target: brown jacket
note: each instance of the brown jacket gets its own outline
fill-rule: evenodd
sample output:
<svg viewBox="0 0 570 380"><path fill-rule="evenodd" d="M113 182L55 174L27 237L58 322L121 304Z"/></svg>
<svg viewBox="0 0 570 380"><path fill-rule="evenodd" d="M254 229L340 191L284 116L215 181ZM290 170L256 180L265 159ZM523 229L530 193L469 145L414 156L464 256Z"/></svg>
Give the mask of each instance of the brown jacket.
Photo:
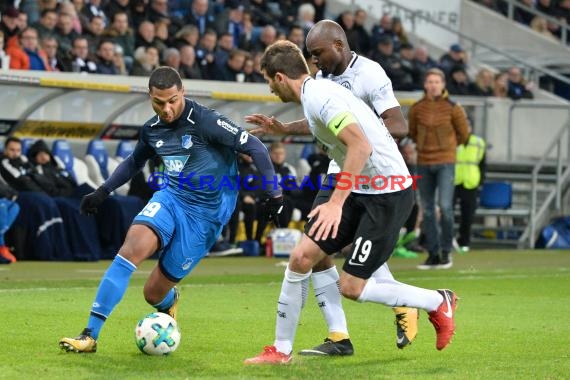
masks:
<svg viewBox="0 0 570 380"><path fill-rule="evenodd" d="M426 97L425 96L411 107L408 114L409 136L412 140L416 142L418 155L418 165L424 165L454 163L456 159L456 149L459 144L464 144L467 140L469 135L467 118L463 107L457 103L452 102L449 98L446 90L442 96L433 100Z"/></svg>

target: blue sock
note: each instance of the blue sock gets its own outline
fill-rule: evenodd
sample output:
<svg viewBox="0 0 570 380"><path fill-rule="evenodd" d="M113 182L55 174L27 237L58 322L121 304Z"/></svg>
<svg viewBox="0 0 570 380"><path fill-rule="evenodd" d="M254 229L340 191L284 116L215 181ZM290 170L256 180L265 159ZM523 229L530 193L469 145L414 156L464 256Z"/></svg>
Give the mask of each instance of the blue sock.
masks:
<svg viewBox="0 0 570 380"><path fill-rule="evenodd" d="M163 311L167 310L173 305L175 297L175 293L174 288L172 288L161 302L155 305L151 305L154 307L159 311Z"/></svg>
<svg viewBox="0 0 570 380"><path fill-rule="evenodd" d="M101 281L92 307L90 316L88 321L87 328L91 329L91 335L94 339L98 338L101 329L105 321L112 311L122 298L127 288L132 273L136 270L136 266L126 259L117 254L112 263L105 273Z"/></svg>

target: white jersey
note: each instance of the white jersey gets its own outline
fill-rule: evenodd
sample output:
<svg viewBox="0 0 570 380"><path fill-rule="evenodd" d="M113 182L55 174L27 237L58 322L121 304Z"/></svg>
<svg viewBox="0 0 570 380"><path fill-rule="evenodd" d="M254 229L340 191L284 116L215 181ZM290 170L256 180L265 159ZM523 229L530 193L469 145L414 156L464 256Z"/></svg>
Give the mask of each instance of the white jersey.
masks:
<svg viewBox="0 0 570 380"><path fill-rule="evenodd" d="M348 89L356 96L361 99L375 112L378 117L387 110L396 107L401 107L394 94L391 81L386 74L382 67L376 62L353 52L351 61L344 72L337 76L330 74L324 77L321 70L316 75L316 79L327 79L339 84ZM340 171L338 164L333 160L329 165L328 173L336 173Z"/></svg>
<svg viewBox="0 0 570 380"><path fill-rule="evenodd" d="M301 100L305 117L308 122L310 131L315 137L319 146L342 167L345 161L347 148L328 127L329 123L337 116L345 112L350 112L356 121L372 147L372 152L360 174L373 181L374 185L353 186L352 192L370 194L387 193L401 190L412 185L412 180L403 158L398 149L397 145L382 121L362 100L354 96L351 91L331 81L315 80L309 77L304 80L301 95ZM395 185L391 182L391 178L398 178L402 186Z"/></svg>

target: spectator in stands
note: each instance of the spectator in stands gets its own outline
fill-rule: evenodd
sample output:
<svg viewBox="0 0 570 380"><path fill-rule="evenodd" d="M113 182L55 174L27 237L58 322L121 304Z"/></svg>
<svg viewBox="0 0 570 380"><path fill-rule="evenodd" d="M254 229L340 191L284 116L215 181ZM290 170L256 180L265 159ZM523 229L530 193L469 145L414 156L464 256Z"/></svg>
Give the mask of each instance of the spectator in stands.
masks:
<svg viewBox="0 0 570 380"><path fill-rule="evenodd" d="M210 80L214 80L219 76L215 58L215 49L217 41L217 33L213 30L207 30L201 38L198 48L196 50L196 58L199 64L203 79Z"/></svg>
<svg viewBox="0 0 570 380"><path fill-rule="evenodd" d="M45 51L47 58L47 62L50 68L50 71L64 71L64 65L58 53L58 42L56 38L52 36L42 37L41 48Z"/></svg>
<svg viewBox="0 0 570 380"><path fill-rule="evenodd" d="M354 26L362 53L366 55L369 54L371 47L370 35L366 28L366 22L368 14L365 10L361 9L357 9L354 13Z"/></svg>
<svg viewBox="0 0 570 380"><path fill-rule="evenodd" d="M198 62L196 61L195 50L193 46L189 45L184 46L180 47L180 66L179 70L180 74L183 79L202 79L202 76Z"/></svg>
<svg viewBox="0 0 570 380"><path fill-rule="evenodd" d="M193 0L190 13L187 15L186 24L194 25L198 28L200 36L204 35L208 29L215 29L215 19L212 12L209 12L208 0Z"/></svg>
<svg viewBox="0 0 570 380"><path fill-rule="evenodd" d="M88 40L84 37L80 36L73 40L72 44L71 55L68 59L64 59L64 63L65 71L69 72L96 73L97 71L97 65L94 60L91 56L89 52L89 47Z"/></svg>
<svg viewBox="0 0 570 380"><path fill-rule="evenodd" d="M463 48L460 44L454 44L450 46L450 47L448 52L443 55L440 59L439 64L440 69L448 76L453 68L459 66L467 67L468 60L467 55Z"/></svg>
<svg viewBox="0 0 570 380"><path fill-rule="evenodd" d="M4 34L0 29L0 69L4 70L8 70L10 66L10 56L5 52L4 47Z"/></svg>
<svg viewBox="0 0 570 380"><path fill-rule="evenodd" d="M162 59L163 65L171 67L178 71L180 70L180 52L175 48L168 48L163 51Z"/></svg>
<svg viewBox="0 0 570 380"><path fill-rule="evenodd" d="M37 30L40 37L44 37L55 34L55 28L57 24L58 18L58 14L55 10L51 9L47 9L42 11L40 19L35 23L32 26Z"/></svg>
<svg viewBox="0 0 570 380"><path fill-rule="evenodd" d="M530 91L533 86L532 82L528 84L523 77L521 71L518 67L511 67L508 71L508 97L514 100L517 100L522 98L527 99L534 99L534 94Z"/></svg>
<svg viewBox="0 0 570 380"><path fill-rule="evenodd" d="M19 35L21 31L18 25L18 17L20 12L15 8L10 7L1 13L0 30L3 32L4 36L5 45L6 49L19 45Z"/></svg>
<svg viewBox="0 0 570 380"><path fill-rule="evenodd" d="M166 46L169 47L173 44L170 38L170 33L169 29L171 24L170 19L166 18L161 18L154 22L155 28L155 32L156 38Z"/></svg>
<svg viewBox="0 0 570 380"><path fill-rule="evenodd" d="M106 15L110 20L114 20L116 13L123 13L127 14L127 18L131 19L130 18L130 9L129 0L109 0L103 8L103 10Z"/></svg>
<svg viewBox="0 0 570 380"><path fill-rule="evenodd" d="M392 29L392 19L390 15L385 13L381 17L379 23L373 26L372 30L371 41L371 49L375 49L382 36L387 36L394 41L395 35Z"/></svg>
<svg viewBox="0 0 570 380"><path fill-rule="evenodd" d="M254 25L252 21L252 17L250 12L244 12L243 21L243 32L239 40L238 44L238 48L248 51L253 51L253 45L257 40L258 36L258 32Z"/></svg>
<svg viewBox="0 0 570 380"><path fill-rule="evenodd" d="M394 45L396 51L400 51L399 50L402 44L405 44L409 43L409 39L407 33L404 28L401 19L398 17L393 17L392 22L392 31L396 37Z"/></svg>
<svg viewBox="0 0 570 380"><path fill-rule="evenodd" d="M449 74L449 79L447 85L448 94L464 96L471 95L470 89L472 85L466 72L464 66L457 66L452 68Z"/></svg>
<svg viewBox="0 0 570 380"><path fill-rule="evenodd" d="M299 6L297 12L297 19L295 23L301 26L306 36L309 31L314 25L316 21L315 20L316 11L313 5L309 3L304 3ZM285 22L287 23L294 24L289 22Z"/></svg>
<svg viewBox="0 0 570 380"><path fill-rule="evenodd" d="M135 38L135 47L145 46L155 46L159 51L160 54L166 47L156 36L155 29L155 25L149 21L142 21L138 28L137 34Z"/></svg>
<svg viewBox="0 0 570 380"><path fill-rule="evenodd" d="M127 64L132 66L133 56L134 58L135 42L133 30L129 26L129 22L128 13L124 11L115 11L110 17L113 23L104 31L103 36L104 38L111 39L114 43L122 48L124 57Z"/></svg>
<svg viewBox="0 0 570 380"><path fill-rule="evenodd" d="M271 25L266 25L262 30L258 41L255 42L252 48L253 51L258 52L263 52L270 45L277 41L277 31L275 27Z"/></svg>
<svg viewBox="0 0 570 380"><path fill-rule="evenodd" d="M551 16L555 13L553 8L553 4L552 0L537 0L535 5L535 9L538 11Z"/></svg>
<svg viewBox="0 0 570 380"><path fill-rule="evenodd" d="M139 26L145 21L147 21L147 8L148 0L132 0L130 3L131 20L133 29L138 31Z"/></svg>
<svg viewBox="0 0 570 380"><path fill-rule="evenodd" d="M49 71L51 69L47 61L47 54L39 47L38 35L37 31L32 27L28 27L20 33L20 46L15 46L8 48L6 52L11 57L10 62L10 69Z"/></svg>
<svg viewBox="0 0 570 380"><path fill-rule="evenodd" d="M470 247L471 232L471 228L477 207L477 203L479 188L484 182L486 165L486 146L485 142L482 138L471 133L471 128L469 128L469 136L466 143L458 145L457 150L455 173L455 183L454 204L459 203L460 207L460 219L456 250L462 253L468 252Z"/></svg>
<svg viewBox="0 0 570 380"><path fill-rule="evenodd" d="M346 10L341 13L336 20L336 21L342 28L346 34L348 43L350 48L358 54L366 53L362 48L360 44L359 35L358 31L354 27L354 15L351 10Z"/></svg>
<svg viewBox="0 0 570 380"><path fill-rule="evenodd" d="M103 35L105 31L105 26L103 18L99 16L94 16L89 22L86 29L84 31L83 36L87 38L90 49L89 54L96 54L97 52L96 50L103 38L104 39L114 41L114 38L105 38Z"/></svg>
<svg viewBox="0 0 570 380"><path fill-rule="evenodd" d="M421 88L419 84L422 81L424 72L417 66L414 59L415 53L413 45L409 43L403 43L400 48L400 62L402 66L402 70L410 74L412 78L412 85L411 89L416 90L420 90Z"/></svg>
<svg viewBox="0 0 570 380"><path fill-rule="evenodd" d="M199 37L199 33L197 27L193 25L186 25L177 32L174 37L173 46L179 49L183 46L189 45L195 48L198 46Z"/></svg>
<svg viewBox="0 0 570 380"><path fill-rule="evenodd" d="M37 140L30 147L27 153L27 157L31 165L33 165L37 174L38 183L44 192L53 197L62 196L71 196L74 192L77 186L70 173L59 167L45 141L41 140Z"/></svg>
<svg viewBox="0 0 570 380"><path fill-rule="evenodd" d="M371 57L375 61L379 63L386 72L387 76L392 80L393 89L403 91L413 91L416 87L412 75L404 69L399 59L394 52L393 39L387 35L383 35L378 43L376 50L374 50Z"/></svg>
<svg viewBox="0 0 570 380"><path fill-rule="evenodd" d="M153 46L149 46L145 47L141 46L135 50L135 53L133 67L131 71L131 76L142 76L147 77L151 74L153 70L159 66L159 53L157 48Z"/></svg>
<svg viewBox="0 0 570 380"><path fill-rule="evenodd" d="M12 263L17 261L16 257L15 257L6 245L5 239L5 235L16 219L20 210L19 205L15 202L19 194L13 189L0 177L0 264L8 263Z"/></svg>
<svg viewBox="0 0 570 380"><path fill-rule="evenodd" d="M118 75L119 71L116 66L114 61L115 57L115 46L113 42L109 40L102 40L99 45L97 51L97 67L96 72L97 74L114 75Z"/></svg>
<svg viewBox="0 0 570 380"><path fill-rule="evenodd" d="M287 40L291 41L301 49L301 51L305 51L305 35L303 30L301 26L297 25L293 25L289 30L289 31L287 35Z"/></svg>
<svg viewBox="0 0 570 380"><path fill-rule="evenodd" d="M471 95L478 96L485 96L487 97L494 96L494 76L493 72L489 69L483 67L477 74L475 81L471 83L469 91Z"/></svg>
<svg viewBox="0 0 570 380"><path fill-rule="evenodd" d="M114 53L113 60L114 64L117 69L118 75L128 75L129 71L126 64L124 59L122 47L118 45L114 44Z"/></svg>
<svg viewBox="0 0 570 380"><path fill-rule="evenodd" d="M506 72L501 72L503 73L498 73L495 75L494 82L494 91L493 93L495 97L506 98L508 95L508 73Z"/></svg>
<svg viewBox="0 0 570 380"><path fill-rule="evenodd" d="M293 166L286 162L286 152L285 145L279 141L271 144L269 151L272 163L280 185L283 190L284 201L283 206L283 210L279 217L279 224L282 228L286 228L291 220L293 208L291 201L291 196L297 187L296 182L296 171ZM267 214L262 212L257 215L258 223L255 236L255 240L261 243L261 239L268 224Z"/></svg>
<svg viewBox="0 0 570 380"><path fill-rule="evenodd" d="M244 63L243 71L245 75L245 82L252 83L266 83L262 73L258 71L258 67L256 67L256 60L254 56L254 58L248 57ZM257 58L257 66L259 63L259 58ZM255 56L263 54L261 53L257 53Z"/></svg>
<svg viewBox="0 0 570 380"><path fill-rule="evenodd" d="M417 144L418 160L418 173L421 177L418 184L424 217L422 227L426 237L426 246L429 256L425 263L417 267L421 269L450 268L452 264L450 253L452 248L454 215L453 208L454 175L455 171L456 149L457 145L466 143L468 138L468 123L464 109L458 104L451 101L445 88L445 74L440 69L431 69L426 74L424 82L425 96L411 107L408 114L409 136ZM438 197L438 202L441 214L439 230L435 213L436 203L435 196L437 191Z"/></svg>
<svg viewBox="0 0 570 380"><path fill-rule="evenodd" d="M243 82L245 79L245 74L243 73L243 69L244 63L249 53L239 49L235 49L231 51L231 52L226 64L219 68L219 73L218 80L227 81L234 81Z"/></svg>
<svg viewBox="0 0 570 380"><path fill-rule="evenodd" d="M538 16L537 16L532 19L532 20L530 24L531 29L532 29L538 33L552 40L553 40L557 41L557 37L550 31L548 27L548 23L546 19L542 17Z"/></svg>
<svg viewBox="0 0 570 380"><path fill-rule="evenodd" d="M82 35L83 30L80 18L79 19L78 13L73 3L68 0L62 0L58 6L58 10L59 14L67 14L71 17L72 28L78 35Z"/></svg>
<svg viewBox="0 0 570 380"><path fill-rule="evenodd" d="M108 19L101 6L102 0L89 0L89 2L82 7L81 13L84 17L81 22L89 22L93 17L97 16L101 17L106 25ZM83 24L82 26L84 30L88 27L87 24Z"/></svg>
<svg viewBox="0 0 570 380"><path fill-rule="evenodd" d="M218 24L218 30L222 33L220 34L227 33L232 37L232 48L237 48L244 30L243 18L244 14L244 6L237 1L231 1L227 6L227 10L225 13L225 17L220 17L220 20Z"/></svg>
<svg viewBox="0 0 570 380"><path fill-rule="evenodd" d="M228 60L231 52L234 48L233 41L233 37L229 32L225 32L220 34L218 39L217 46L214 52L216 65L220 68L224 67Z"/></svg>
<svg viewBox="0 0 570 380"><path fill-rule="evenodd" d="M535 16L534 14L527 10L520 7L515 6L514 11L514 20L518 22L522 23L526 25L530 25L530 23ZM525 6L530 8L534 8L534 4L535 0L517 0Z"/></svg>
<svg viewBox="0 0 570 380"><path fill-rule="evenodd" d="M430 69L435 68L439 65L429 56L426 46L418 46L415 51L415 55L414 62L416 67L421 74L421 78L424 78L425 73Z"/></svg>
<svg viewBox="0 0 570 380"><path fill-rule="evenodd" d="M72 42L79 35L74 29L73 20L71 15L63 13L60 13L58 19L57 25L55 29L55 36L58 41L58 50L60 54L67 54L71 50ZM91 21L87 30L93 27ZM101 22L104 26L104 21L105 20L101 19Z"/></svg>
<svg viewBox="0 0 570 380"><path fill-rule="evenodd" d="M251 20L253 24L257 26L276 25L278 24L278 15L270 7L267 0L250 0L250 4Z"/></svg>

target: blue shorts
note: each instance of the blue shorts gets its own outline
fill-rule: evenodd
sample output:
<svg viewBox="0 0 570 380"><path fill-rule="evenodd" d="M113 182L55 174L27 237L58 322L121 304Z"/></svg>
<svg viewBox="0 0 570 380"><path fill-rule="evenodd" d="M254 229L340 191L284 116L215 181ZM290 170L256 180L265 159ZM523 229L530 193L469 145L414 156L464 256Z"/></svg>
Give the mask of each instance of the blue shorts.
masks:
<svg viewBox="0 0 570 380"><path fill-rule="evenodd" d="M177 282L187 276L196 265L209 251L216 241L222 230L223 224L205 219L196 205L189 205L181 201L166 190L156 192L145 207L134 219L133 224L141 224L149 227L156 233L159 239L159 265L164 275L172 281Z"/></svg>

